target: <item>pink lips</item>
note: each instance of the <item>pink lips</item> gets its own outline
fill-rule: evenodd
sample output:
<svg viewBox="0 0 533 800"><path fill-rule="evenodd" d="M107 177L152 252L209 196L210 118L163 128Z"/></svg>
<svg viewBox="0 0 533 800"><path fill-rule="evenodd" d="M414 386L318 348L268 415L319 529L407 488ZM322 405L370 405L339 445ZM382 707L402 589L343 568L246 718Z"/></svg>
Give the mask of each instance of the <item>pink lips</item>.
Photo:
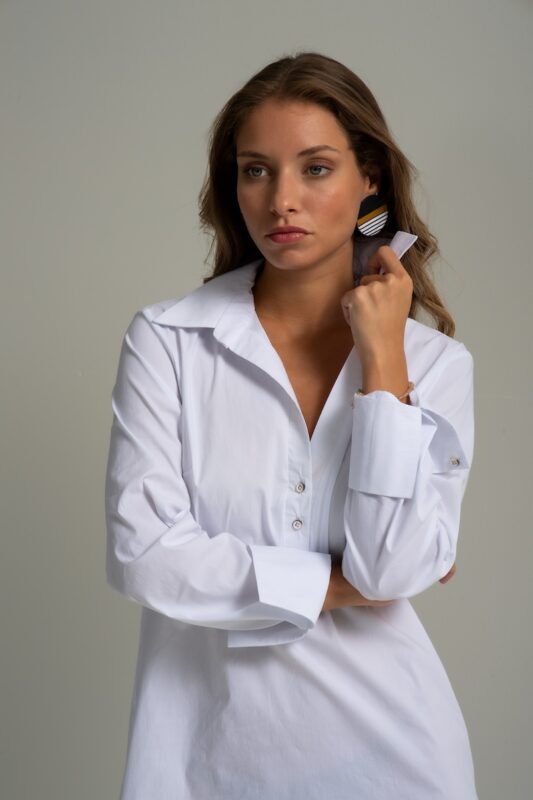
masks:
<svg viewBox="0 0 533 800"><path fill-rule="evenodd" d="M307 235L305 231L299 230L291 230L286 232L279 232L268 235L271 240L277 243L288 243L295 242L303 238Z"/></svg>

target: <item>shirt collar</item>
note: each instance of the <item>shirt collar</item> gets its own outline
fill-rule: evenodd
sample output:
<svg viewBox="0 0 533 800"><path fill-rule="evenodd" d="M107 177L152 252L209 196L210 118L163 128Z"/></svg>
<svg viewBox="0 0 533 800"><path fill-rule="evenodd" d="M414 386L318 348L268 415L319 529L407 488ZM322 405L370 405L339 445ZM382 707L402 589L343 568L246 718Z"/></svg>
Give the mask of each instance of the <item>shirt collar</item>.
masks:
<svg viewBox="0 0 533 800"><path fill-rule="evenodd" d="M203 284L180 299L153 319L155 324L176 327L211 328L213 337L225 348L230 350L263 370L276 380L297 405L297 400L281 360L268 338L256 314L252 290L257 272L264 258L260 258L235 269L222 274Z"/></svg>
<svg viewBox="0 0 533 800"><path fill-rule="evenodd" d="M177 301L153 319L156 324L177 327L203 327L215 328L230 304L236 304L235 311L248 316L253 308L253 301L252 290L258 268L265 259L261 258L222 274L201 285Z"/></svg>
<svg viewBox="0 0 533 800"><path fill-rule="evenodd" d="M258 270L264 259L260 258L217 276L179 299L153 318L153 322L159 325L178 327L209 328L213 329L213 336L220 344L261 369L275 380L291 399L297 412L301 416L298 401L280 356L272 345L256 314L252 290ZM332 424L332 433L342 417L349 425L350 415L343 416L347 408L351 408L352 395L361 384L362 376L360 362L354 346L351 351L339 375L328 400L327 414L322 414L318 424L322 426Z"/></svg>
<svg viewBox="0 0 533 800"><path fill-rule="evenodd" d="M254 365L272 378L281 387L292 402L294 414L305 424L296 395L281 358L271 343L256 314L252 289L263 257L211 279L177 301L153 319L156 324L175 327L211 328L213 337L225 348ZM361 369L353 347L331 391L316 428L318 437L314 433L311 441L307 440L308 447L314 451L319 463L326 462L331 456L332 448L325 444L331 440L344 441L351 423L351 399L361 380Z"/></svg>

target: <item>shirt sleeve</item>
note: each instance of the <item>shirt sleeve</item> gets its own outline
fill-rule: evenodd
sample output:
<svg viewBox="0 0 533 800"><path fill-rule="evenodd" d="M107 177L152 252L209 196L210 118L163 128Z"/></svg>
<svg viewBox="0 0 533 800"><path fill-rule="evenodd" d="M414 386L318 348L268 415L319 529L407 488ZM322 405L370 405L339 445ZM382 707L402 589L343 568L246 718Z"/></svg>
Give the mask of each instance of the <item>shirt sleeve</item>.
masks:
<svg viewBox="0 0 533 800"><path fill-rule="evenodd" d="M235 636L229 636L228 646L280 644L299 638L315 625L322 608L329 583L331 568L331 554L278 546L249 545L228 530L204 531L191 515L188 490L181 471L181 403L177 368L170 353L165 337L169 332L152 324L143 310L134 315L123 339L116 380L112 393L112 421L105 482L105 511L107 534L106 573L109 585L132 600L171 618L194 625L226 630Z"/></svg>
<svg viewBox="0 0 533 800"><path fill-rule="evenodd" d="M461 342L452 355L441 355L443 365L436 380L421 383L410 395L412 405L404 404L388 391L375 391L356 399L353 414L348 486L343 518L346 543L342 558L343 576L368 599L385 600L410 597L421 593L448 573L456 558L461 506L473 460L474 429L473 357Z"/></svg>

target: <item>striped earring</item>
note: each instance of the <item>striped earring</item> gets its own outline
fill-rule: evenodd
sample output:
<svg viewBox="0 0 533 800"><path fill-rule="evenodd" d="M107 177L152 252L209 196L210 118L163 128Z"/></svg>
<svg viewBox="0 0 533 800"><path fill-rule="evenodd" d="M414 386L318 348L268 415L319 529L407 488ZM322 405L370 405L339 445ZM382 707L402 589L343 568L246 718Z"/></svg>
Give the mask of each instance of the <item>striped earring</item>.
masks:
<svg viewBox="0 0 533 800"><path fill-rule="evenodd" d="M377 191L376 194L367 197L361 202L356 227L364 236L373 236L380 232L386 224L388 217L388 211L387 204L379 198Z"/></svg>

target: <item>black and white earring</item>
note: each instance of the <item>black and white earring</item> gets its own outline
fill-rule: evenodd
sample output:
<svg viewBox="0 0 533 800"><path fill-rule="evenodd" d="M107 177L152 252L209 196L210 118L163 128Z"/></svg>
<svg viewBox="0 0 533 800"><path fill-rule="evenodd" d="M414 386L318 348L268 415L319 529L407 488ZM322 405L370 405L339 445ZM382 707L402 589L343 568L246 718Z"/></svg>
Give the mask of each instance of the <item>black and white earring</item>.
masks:
<svg viewBox="0 0 533 800"><path fill-rule="evenodd" d="M388 206L379 196L377 192L375 195L371 195L363 199L360 206L356 228L365 236L373 236L380 232L387 223L388 215Z"/></svg>

